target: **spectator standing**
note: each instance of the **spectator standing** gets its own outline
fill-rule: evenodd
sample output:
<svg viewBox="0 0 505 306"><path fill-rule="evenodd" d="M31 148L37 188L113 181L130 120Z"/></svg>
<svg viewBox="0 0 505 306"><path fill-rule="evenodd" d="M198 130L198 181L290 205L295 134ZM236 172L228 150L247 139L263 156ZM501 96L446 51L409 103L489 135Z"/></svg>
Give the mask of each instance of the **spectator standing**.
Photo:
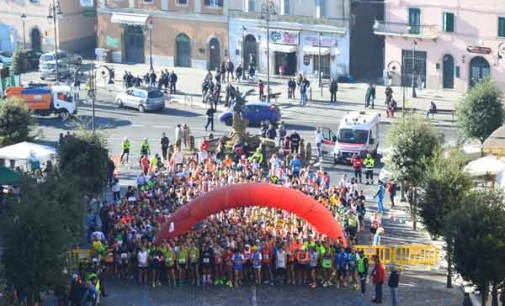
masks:
<svg viewBox="0 0 505 306"><path fill-rule="evenodd" d="M360 280L360 290L362 295L365 295L366 291L366 282L369 268L369 264L368 259L364 254L364 250L360 250L358 253L359 259L358 257L357 264L357 270Z"/></svg>
<svg viewBox="0 0 505 306"><path fill-rule="evenodd" d="M290 78L288 82L288 99L290 99L295 100L295 96L296 88L297 85L295 80L294 78Z"/></svg>
<svg viewBox="0 0 505 306"><path fill-rule="evenodd" d="M165 161L168 160L168 154L169 142L169 138L167 137L165 132L163 132L160 141L161 148L162 152L162 156Z"/></svg>
<svg viewBox="0 0 505 306"><path fill-rule="evenodd" d="M359 179L359 183L362 183L362 171L363 161L360 156L355 153L351 159L351 163L353 167L354 171L354 176L358 181Z"/></svg>
<svg viewBox="0 0 505 306"><path fill-rule="evenodd" d="M291 135L288 137L290 137L291 147L291 153L298 153L299 151L299 147L301 140L301 138L299 134L295 131L293 131Z"/></svg>
<svg viewBox="0 0 505 306"><path fill-rule="evenodd" d="M371 106L372 110L374 108L374 104L376 96L376 92L375 85L371 83L370 82L368 89L367 87L365 102L365 108L367 108Z"/></svg>
<svg viewBox="0 0 505 306"><path fill-rule="evenodd" d="M211 127L211 131L214 131L214 113L216 112L214 108L211 106L210 105L206 112L207 120L206 126L205 127L205 131L207 131L209 126Z"/></svg>
<svg viewBox="0 0 505 306"><path fill-rule="evenodd" d="M330 91L331 97L330 102L337 102L337 98L336 97L338 89L338 83L336 79L334 78L332 78L330 85Z"/></svg>
<svg viewBox="0 0 505 306"><path fill-rule="evenodd" d="M229 58L226 64L227 78L227 82L231 81L230 80L230 75L233 82L234 78L234 74L233 76L234 70L234 65L233 63Z"/></svg>
<svg viewBox="0 0 505 306"><path fill-rule="evenodd" d="M310 86L310 82L305 78L307 77L303 77L303 79L300 85L299 84L300 96L300 105L301 107L305 107L307 103L307 90L308 90Z"/></svg>
<svg viewBox="0 0 505 306"><path fill-rule="evenodd" d="M391 203L391 207L395 207L394 203L394 199L396 195L396 187L397 187L395 182L393 181L387 182L386 189L389 195Z"/></svg>
<svg viewBox="0 0 505 306"><path fill-rule="evenodd" d="M263 101L264 99L264 84L262 80L259 80L258 85L258 89L260 101Z"/></svg>
<svg viewBox="0 0 505 306"><path fill-rule="evenodd" d="M382 287L386 277L385 269L380 260L378 256L374 256L374 266L372 272L372 276L373 282L375 286L375 298L370 302L374 303L378 303L378 304L382 303Z"/></svg>
<svg viewBox="0 0 505 306"><path fill-rule="evenodd" d="M320 127L317 127L316 131L314 133L314 140L317 148L318 154L318 158L321 159L322 159L323 155L322 156L322 151L323 135Z"/></svg>
<svg viewBox="0 0 505 306"><path fill-rule="evenodd" d="M178 78L174 71L172 71L169 77L170 87L170 94L175 94L176 92L176 84L178 80Z"/></svg>
<svg viewBox="0 0 505 306"><path fill-rule="evenodd" d="M235 71L236 79L239 82L239 84L241 79L244 74L242 73L244 73L243 69L242 64L239 64L236 69Z"/></svg>
<svg viewBox="0 0 505 306"><path fill-rule="evenodd" d="M184 124L183 129L183 136L184 146L186 150L190 145L190 140L191 132L190 127L186 124Z"/></svg>
<svg viewBox="0 0 505 306"><path fill-rule="evenodd" d="M175 129L175 143L176 149L179 153L181 150L181 146L183 134L182 129L180 124L177 124L176 128Z"/></svg>
<svg viewBox="0 0 505 306"><path fill-rule="evenodd" d="M397 300L397 291L399 284L400 272L397 270L395 265L391 265L391 271L388 280L388 287L390 288L391 298L391 306L396 306L398 305Z"/></svg>
<svg viewBox="0 0 505 306"><path fill-rule="evenodd" d="M385 211L384 206L385 188L383 182L380 180L378 180L378 186L376 194L375 194L374 198L377 198L377 205L379 214L384 214Z"/></svg>

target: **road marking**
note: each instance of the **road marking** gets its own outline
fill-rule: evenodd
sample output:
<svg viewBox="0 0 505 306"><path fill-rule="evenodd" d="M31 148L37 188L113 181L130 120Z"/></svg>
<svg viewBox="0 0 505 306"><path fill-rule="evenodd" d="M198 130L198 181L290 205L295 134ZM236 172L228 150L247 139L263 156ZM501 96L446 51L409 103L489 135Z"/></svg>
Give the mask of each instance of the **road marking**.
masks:
<svg viewBox="0 0 505 306"><path fill-rule="evenodd" d="M252 294L251 298L251 302L252 306L258 306L257 297L257 290L256 286L252 286L251 289L251 294Z"/></svg>

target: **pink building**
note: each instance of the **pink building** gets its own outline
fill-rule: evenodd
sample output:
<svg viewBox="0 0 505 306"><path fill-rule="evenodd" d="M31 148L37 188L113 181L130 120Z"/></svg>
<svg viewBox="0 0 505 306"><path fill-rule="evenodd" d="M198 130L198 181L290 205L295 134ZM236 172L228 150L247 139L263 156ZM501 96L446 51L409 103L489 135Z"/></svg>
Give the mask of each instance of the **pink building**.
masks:
<svg viewBox="0 0 505 306"><path fill-rule="evenodd" d="M417 87L425 86L426 88L439 90L444 89L464 92L478 80L489 76L495 80L501 88L505 90L505 0L392 0L385 3L385 21L375 21L374 30L376 35L385 36L385 68L393 85L400 85L402 81L406 85L412 86L412 78Z"/></svg>

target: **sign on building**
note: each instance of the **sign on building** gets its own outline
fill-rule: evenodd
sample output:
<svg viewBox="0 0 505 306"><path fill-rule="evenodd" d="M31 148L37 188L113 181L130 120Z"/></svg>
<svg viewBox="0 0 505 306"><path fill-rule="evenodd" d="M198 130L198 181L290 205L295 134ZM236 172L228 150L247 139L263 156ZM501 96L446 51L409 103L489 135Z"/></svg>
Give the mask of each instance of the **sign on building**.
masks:
<svg viewBox="0 0 505 306"><path fill-rule="evenodd" d="M275 30L271 30L270 33L270 38L273 43L280 44L294 45L298 45L299 41L299 32L289 31Z"/></svg>
<svg viewBox="0 0 505 306"><path fill-rule="evenodd" d="M94 0L80 0L80 6L84 8L93 8L94 6Z"/></svg>
<svg viewBox="0 0 505 306"><path fill-rule="evenodd" d="M308 46L319 47L319 39L321 42L321 47L329 47L329 48L338 46L337 45L337 38L333 37L323 36L320 39L318 35L314 35L310 36L306 36L304 40L304 46Z"/></svg>

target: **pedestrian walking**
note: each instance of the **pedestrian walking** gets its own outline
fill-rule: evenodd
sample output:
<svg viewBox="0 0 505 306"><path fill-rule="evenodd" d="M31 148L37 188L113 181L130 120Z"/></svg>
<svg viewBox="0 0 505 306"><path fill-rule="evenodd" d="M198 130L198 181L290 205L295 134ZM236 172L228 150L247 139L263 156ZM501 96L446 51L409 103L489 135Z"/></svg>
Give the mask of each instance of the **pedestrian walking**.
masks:
<svg viewBox="0 0 505 306"><path fill-rule="evenodd" d="M323 156L322 147L323 140L323 136L322 131L320 127L317 127L315 132L314 133L314 140L317 148L318 154L318 158L321 160Z"/></svg>
<svg viewBox="0 0 505 306"><path fill-rule="evenodd" d="M165 161L169 160L168 159L169 140L169 138L167 137L165 132L163 132L160 141L161 148L162 152L162 156Z"/></svg>
<svg viewBox="0 0 505 306"><path fill-rule="evenodd" d="M205 127L205 131L207 131L210 125L211 131L214 131L214 113L216 112L214 108L211 106L210 105L206 112L207 120L206 126Z"/></svg>
<svg viewBox="0 0 505 306"><path fill-rule="evenodd" d="M122 143L122 153L120 159L121 163L124 163L124 157L126 157L126 163L128 163L131 144L128 138L126 137L125 137Z"/></svg>
<svg viewBox="0 0 505 306"><path fill-rule="evenodd" d="M183 140L185 148L186 150L189 146L190 148L190 140L191 132L190 127L186 124L184 124L183 129Z"/></svg>
<svg viewBox="0 0 505 306"><path fill-rule="evenodd" d="M296 86L297 86L296 82L294 78L290 78L287 85L288 85L288 99L296 100L295 99Z"/></svg>
<svg viewBox="0 0 505 306"><path fill-rule="evenodd" d="M230 75L233 82L234 78L234 65L233 63L229 58L226 64L227 78L227 82L230 82Z"/></svg>
<svg viewBox="0 0 505 306"><path fill-rule="evenodd" d="M387 182L386 189L389 195L391 203L391 206L392 208L396 206L395 205L394 199L396 195L396 190L397 186L395 182L393 181Z"/></svg>
<svg viewBox="0 0 505 306"><path fill-rule="evenodd" d="M385 211L384 206L385 188L383 182L380 180L378 180L378 186L376 194L375 194L374 198L377 198L377 205L379 214L384 214Z"/></svg>
<svg viewBox="0 0 505 306"><path fill-rule="evenodd" d="M365 100L365 108L369 108L371 104L371 108L373 109L374 108L374 104L376 95L376 91L375 86L373 83L370 83L368 88L367 88Z"/></svg>
<svg viewBox="0 0 505 306"><path fill-rule="evenodd" d="M183 132L180 124L177 124L176 128L175 129L175 144L177 152L180 152L181 150L181 146L183 134Z"/></svg>
<svg viewBox="0 0 505 306"><path fill-rule="evenodd" d="M260 101L264 101L264 84L262 80L259 80L258 84L258 88L259 96Z"/></svg>
<svg viewBox="0 0 505 306"><path fill-rule="evenodd" d="M331 94L330 102L337 102L337 97L336 99L338 88L338 83L336 79L334 78L332 78L330 85L330 96Z"/></svg>
<svg viewBox="0 0 505 306"><path fill-rule="evenodd" d="M375 298L370 302L380 304L382 303L383 294L382 287L386 277L385 269L380 260L378 256L375 255L373 258L374 262L374 266L371 275L372 275L372 279L375 286Z"/></svg>
<svg viewBox="0 0 505 306"><path fill-rule="evenodd" d="M144 138L140 145L140 155L143 156L149 156L151 153L150 146L147 138L145 136Z"/></svg>
<svg viewBox="0 0 505 306"><path fill-rule="evenodd" d="M364 159L363 164L365 165L366 171L365 173L366 177L366 184L373 184L373 173L375 165L375 159L370 155L372 154L368 153L366 158Z"/></svg>
<svg viewBox="0 0 505 306"><path fill-rule="evenodd" d="M391 298L391 306L396 306L398 305L397 298L397 292L399 284L400 274L395 265L393 264L391 267L391 271L388 280L388 287L390 288Z"/></svg>

